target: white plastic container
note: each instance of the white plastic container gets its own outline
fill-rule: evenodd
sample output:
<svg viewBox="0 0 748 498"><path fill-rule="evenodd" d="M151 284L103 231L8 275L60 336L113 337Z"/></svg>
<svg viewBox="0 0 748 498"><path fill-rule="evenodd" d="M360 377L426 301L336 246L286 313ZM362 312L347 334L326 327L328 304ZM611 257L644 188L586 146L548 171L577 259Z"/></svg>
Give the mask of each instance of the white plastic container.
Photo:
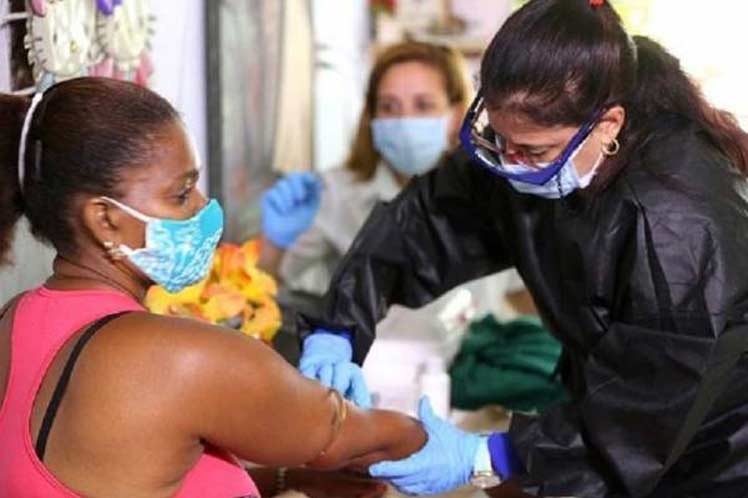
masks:
<svg viewBox="0 0 748 498"><path fill-rule="evenodd" d="M450 408L450 378L445 369L444 361L438 357L431 357L423 365L419 379L420 391L421 396L428 396L435 414L445 420L449 420Z"/></svg>

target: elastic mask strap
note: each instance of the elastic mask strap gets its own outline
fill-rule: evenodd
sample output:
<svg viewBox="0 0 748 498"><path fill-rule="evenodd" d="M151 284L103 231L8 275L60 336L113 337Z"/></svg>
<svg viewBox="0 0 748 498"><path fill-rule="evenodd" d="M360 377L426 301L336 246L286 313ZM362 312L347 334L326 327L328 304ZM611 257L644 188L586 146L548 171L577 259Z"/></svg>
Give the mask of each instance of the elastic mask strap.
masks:
<svg viewBox="0 0 748 498"><path fill-rule="evenodd" d="M146 223L154 220L154 218L144 214L114 199L110 198L106 196L102 196L101 198L113 204L135 218Z"/></svg>
<svg viewBox="0 0 748 498"><path fill-rule="evenodd" d="M592 181L597 174L600 166L604 162L605 157L601 152L599 156L593 167L584 176L580 177L577 174L581 188L585 188L590 185Z"/></svg>
<svg viewBox="0 0 748 498"><path fill-rule="evenodd" d="M573 161L581 150L586 144L592 135L592 130L578 146L569 157L568 161L573 163Z"/></svg>
<svg viewBox="0 0 748 498"><path fill-rule="evenodd" d="M591 132L578 146L570 156L566 164L562 167L554 178L556 182L560 198L564 198L564 194L562 186L561 177L564 167L571 167L573 170L570 174L574 175L577 179L580 188L586 188L587 185L582 185L582 177L579 176L574 160L578 154L593 134ZM599 160L592 170L587 174L594 174L595 170L599 165Z"/></svg>

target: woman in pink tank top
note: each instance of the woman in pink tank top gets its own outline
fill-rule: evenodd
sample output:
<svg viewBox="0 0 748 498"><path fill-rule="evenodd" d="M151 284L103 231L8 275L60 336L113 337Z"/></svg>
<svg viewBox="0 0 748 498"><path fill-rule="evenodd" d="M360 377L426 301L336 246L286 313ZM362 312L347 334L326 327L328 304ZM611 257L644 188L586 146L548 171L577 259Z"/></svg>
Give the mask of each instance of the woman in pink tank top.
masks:
<svg viewBox="0 0 748 498"><path fill-rule="evenodd" d="M206 200L196 188L199 171L191 142L175 110L166 101L149 90L127 83L91 77L62 82L32 99L0 95L0 263L5 262L15 221L25 214L36 234L57 249L53 275L42 285L9 302L0 315L0 497L167 497L236 498L260 495L238 459L265 465L366 469L374 461L403 458L423 446L426 437L419 423L400 414L378 410L362 411L344 401L340 394L302 376L265 344L204 323L149 314L141 305L148 287L155 282L175 292L205 277L224 222L219 203Z"/></svg>

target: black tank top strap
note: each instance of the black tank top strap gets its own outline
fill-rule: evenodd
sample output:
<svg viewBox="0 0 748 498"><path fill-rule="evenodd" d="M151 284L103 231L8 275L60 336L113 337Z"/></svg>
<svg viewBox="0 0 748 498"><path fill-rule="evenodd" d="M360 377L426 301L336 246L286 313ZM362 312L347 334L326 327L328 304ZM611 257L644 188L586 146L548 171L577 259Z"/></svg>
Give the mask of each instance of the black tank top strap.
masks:
<svg viewBox="0 0 748 498"><path fill-rule="evenodd" d="M0 309L0 320L3 320L2 319L6 314L21 297L22 297L24 293L20 293L15 296L6 303L5 306Z"/></svg>
<svg viewBox="0 0 748 498"><path fill-rule="evenodd" d="M64 395L71 377L76 362L83 349L96 332L113 320L125 314L129 313L129 310L109 315L99 319L89 326L77 341L67 361L50 400L41 425L37 439L35 448L37 456L43 462L47 441L60 404Z"/></svg>

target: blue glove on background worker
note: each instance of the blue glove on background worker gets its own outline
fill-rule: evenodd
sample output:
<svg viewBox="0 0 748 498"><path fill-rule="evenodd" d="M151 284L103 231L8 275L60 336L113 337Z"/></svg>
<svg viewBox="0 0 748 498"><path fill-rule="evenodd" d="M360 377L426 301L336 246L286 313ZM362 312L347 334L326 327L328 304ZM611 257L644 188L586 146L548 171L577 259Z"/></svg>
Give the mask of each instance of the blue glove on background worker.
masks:
<svg viewBox="0 0 748 498"><path fill-rule="evenodd" d="M310 227L319 209L321 196L322 184L318 176L310 172L292 173L277 182L262 195L261 203L262 215L262 230L266 238L281 249L287 249L304 232Z"/></svg>
<svg viewBox="0 0 748 498"><path fill-rule="evenodd" d="M353 402L360 408L367 409L372 407L371 397L361 369L357 364L352 361L351 335L345 332L337 333L323 329L317 329L304 340L299 366L300 372L308 378L319 381L324 385L335 388L347 399Z"/></svg>
<svg viewBox="0 0 748 498"><path fill-rule="evenodd" d="M262 214L262 229L265 237L281 249L286 249L293 244L298 237L310 227L319 209L322 185L317 175L309 172L303 173L292 173L277 182L263 194L261 202ZM363 409L371 408L371 399L360 367L352 362L352 348L349 334L338 335L321 329L304 341L299 367L302 374L338 391Z"/></svg>

